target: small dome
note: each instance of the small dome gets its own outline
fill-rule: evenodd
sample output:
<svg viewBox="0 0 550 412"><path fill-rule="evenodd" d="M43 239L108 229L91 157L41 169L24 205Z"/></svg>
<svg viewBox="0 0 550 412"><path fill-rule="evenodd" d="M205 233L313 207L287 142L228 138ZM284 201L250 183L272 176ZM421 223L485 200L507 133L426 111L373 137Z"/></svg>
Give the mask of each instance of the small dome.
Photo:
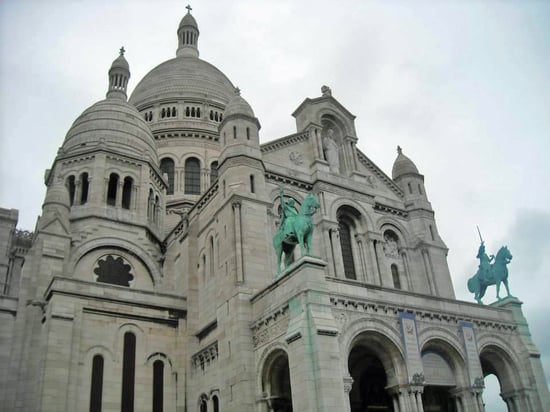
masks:
<svg viewBox="0 0 550 412"><path fill-rule="evenodd" d="M180 28L187 26L190 26L195 27L198 31L198 25L194 17L188 12L182 19L179 25L179 29Z"/></svg>
<svg viewBox="0 0 550 412"><path fill-rule="evenodd" d="M121 48L121 50L120 54L113 62L110 69L121 68L128 71L129 71L129 65L127 61L124 56L124 48Z"/></svg>
<svg viewBox="0 0 550 412"><path fill-rule="evenodd" d="M401 147L398 146L398 155L394 163L392 170L392 179L396 180L395 179L401 176L408 174L415 174L419 175L419 172L413 161L403 154Z"/></svg>
<svg viewBox="0 0 550 412"><path fill-rule="evenodd" d="M235 114L245 115L254 118L255 116L253 111L251 107L247 101L241 96L240 97L240 93L239 88L235 89L235 94L226 107L224 113L225 119L231 115L237 115Z"/></svg>
<svg viewBox="0 0 550 412"><path fill-rule="evenodd" d="M156 150L154 138L149 128L138 111L134 107L122 100L108 98L93 105L82 113L75 121L67 133L62 148L64 153L76 152L103 145L116 152L141 158L148 157L158 164L158 156Z"/></svg>

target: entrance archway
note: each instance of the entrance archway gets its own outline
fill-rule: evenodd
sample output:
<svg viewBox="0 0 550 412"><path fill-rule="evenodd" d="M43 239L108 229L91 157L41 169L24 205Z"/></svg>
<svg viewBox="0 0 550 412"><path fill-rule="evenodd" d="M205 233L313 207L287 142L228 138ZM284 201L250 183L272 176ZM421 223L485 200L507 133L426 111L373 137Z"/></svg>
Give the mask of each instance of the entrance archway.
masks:
<svg viewBox="0 0 550 412"><path fill-rule="evenodd" d="M380 359L371 351L367 348L362 346L356 346L352 350L349 356L348 363L349 371L354 383L349 395L350 401L351 412L383 411L394 412L391 396L386 392L387 378L384 367Z"/></svg>
<svg viewBox="0 0 550 412"><path fill-rule="evenodd" d="M491 345L482 349L480 356L481 365L484 378L490 375L494 375L500 389L500 395L506 405L502 405L503 409L507 406L508 411L522 410L523 406L519 394L519 379L517 375L517 368L514 367L514 362L506 352L497 346ZM490 398L488 393L486 397L485 392L483 397L485 402ZM498 400L498 394L492 393L494 399Z"/></svg>
<svg viewBox="0 0 550 412"><path fill-rule="evenodd" d="M293 412L292 401L292 397L288 357L285 351L281 350L275 350L267 359L264 366L262 377L262 387L268 410L274 412Z"/></svg>
<svg viewBox="0 0 550 412"><path fill-rule="evenodd" d="M466 386L466 376L464 360L454 347L444 340L434 339L426 344L421 353L421 357L425 379L425 384L422 399L424 410L426 412L455 412L462 409L464 405L460 405L460 396L457 396L455 389Z"/></svg>
<svg viewBox="0 0 550 412"><path fill-rule="evenodd" d="M407 372L397 370L404 363L402 355L398 348L389 338L378 332L372 331L366 331L356 336L351 343L348 359L348 370L353 382L349 397L351 412L360 412L375 411L394 412L397 399L393 399L387 389L398 385L398 377Z"/></svg>

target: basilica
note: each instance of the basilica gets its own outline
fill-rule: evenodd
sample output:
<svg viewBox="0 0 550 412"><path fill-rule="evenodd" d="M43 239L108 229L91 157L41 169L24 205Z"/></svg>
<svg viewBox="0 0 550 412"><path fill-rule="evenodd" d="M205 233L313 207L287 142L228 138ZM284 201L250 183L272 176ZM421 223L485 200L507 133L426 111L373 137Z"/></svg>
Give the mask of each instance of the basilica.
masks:
<svg viewBox="0 0 550 412"><path fill-rule="evenodd" d="M497 375L502 397L510 412L550 411L550 398L538 350L533 342L518 299L509 296L488 306L456 300L447 262L447 248L438 231L423 174L400 147L390 176L358 149L354 115L324 85L317 97L308 97L293 111L297 129L275 140L260 144L260 120L237 88L216 66L199 58L199 27L189 11L178 24L176 57L157 65L127 94L131 68L122 49L108 70L107 97L85 109L70 127L44 180L48 189L33 233L17 230L17 209L0 209L0 404L5 411L304 412L325 411L484 412L484 376Z"/></svg>

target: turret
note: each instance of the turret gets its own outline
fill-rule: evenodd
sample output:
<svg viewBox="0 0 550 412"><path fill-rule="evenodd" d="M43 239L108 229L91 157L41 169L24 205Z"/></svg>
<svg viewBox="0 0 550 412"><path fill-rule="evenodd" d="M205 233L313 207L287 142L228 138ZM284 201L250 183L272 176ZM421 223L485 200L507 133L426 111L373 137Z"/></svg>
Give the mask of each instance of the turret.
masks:
<svg viewBox="0 0 550 412"><path fill-rule="evenodd" d="M124 47L120 47L120 54L113 62L109 71L109 89L106 96L108 98L114 98L127 100L127 87L130 76L129 65L124 56L125 51Z"/></svg>
<svg viewBox="0 0 550 412"><path fill-rule="evenodd" d="M197 23L193 16L189 13L192 9L188 4L187 8L188 12L181 21L177 31L178 39L178 48L176 52L178 57L199 57L198 42L199 32Z"/></svg>
<svg viewBox="0 0 550 412"><path fill-rule="evenodd" d="M413 200L422 202L424 207L428 207L431 211L431 205L429 204L424 186L424 176L420 174L416 166L412 160L403 154L402 148L398 145L397 149L398 155L394 163L392 170L392 178L402 190L407 201Z"/></svg>

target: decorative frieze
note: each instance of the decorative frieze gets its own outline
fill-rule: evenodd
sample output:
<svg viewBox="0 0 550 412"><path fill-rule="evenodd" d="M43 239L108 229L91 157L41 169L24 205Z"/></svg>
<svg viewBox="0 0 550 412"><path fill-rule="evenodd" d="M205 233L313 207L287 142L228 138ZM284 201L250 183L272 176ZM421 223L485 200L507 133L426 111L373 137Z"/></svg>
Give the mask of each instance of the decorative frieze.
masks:
<svg viewBox="0 0 550 412"><path fill-rule="evenodd" d="M217 361L219 355L218 350L218 342L216 341L214 342L192 356L192 364L195 371L201 370L202 371L206 371L213 363Z"/></svg>
<svg viewBox="0 0 550 412"><path fill-rule="evenodd" d="M251 327L253 334L253 344L254 348L262 346L283 335L287 332L289 320L288 305L285 306L256 322Z"/></svg>

